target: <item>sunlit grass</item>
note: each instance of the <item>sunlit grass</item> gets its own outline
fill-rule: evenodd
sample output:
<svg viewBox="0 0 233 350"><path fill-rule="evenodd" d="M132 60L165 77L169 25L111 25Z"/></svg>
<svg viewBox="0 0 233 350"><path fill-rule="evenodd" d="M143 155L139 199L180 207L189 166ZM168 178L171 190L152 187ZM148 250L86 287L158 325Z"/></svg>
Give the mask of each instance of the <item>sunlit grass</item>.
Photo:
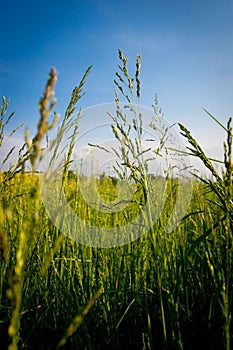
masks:
<svg viewBox="0 0 233 350"><path fill-rule="evenodd" d="M211 172L212 178L198 178L193 181L193 193L186 216L172 232L167 232L167 223L175 203L179 184L177 178L166 178L166 195L163 209L157 221L146 234L126 245L105 249L85 246L67 237L54 226L44 208L39 186L41 174L35 173L35 164L42 156L41 143L49 128L54 126L55 122L49 123L47 119L55 103L54 96L55 70L50 75L40 106L41 119L36 135L30 143L26 134L25 146L21 151L17 162L9 170L0 173L0 252L1 262L0 285L0 329L2 349L118 349L195 349L199 348L228 350L232 347L233 247L232 200L233 196L232 173L232 131L230 119L226 129L227 134L224 149L225 155L223 173L219 174L191 134L184 126L180 125L183 136L187 138L191 146L187 151L200 159ZM136 169L130 162L130 152L136 152L124 127L124 121L121 117L115 121L113 132L119 142L123 144L121 158L123 166L116 169L116 178L89 176L88 181L95 185L101 198L110 205L117 197L117 184L121 175L127 172L133 184L133 197L124 210L107 213L92 207L86 203L80 190L80 178L75 171L68 170L75 139L71 140L63 175L64 192L67 200L78 217L86 223L106 228L123 226L139 215L150 195L147 184L157 179L148 175L147 168L139 156ZM140 97L140 57L137 58L135 79L136 87L132 85L133 81L128 72L127 61L120 50L119 55L122 65L117 75L116 87L129 103ZM72 114L81 95L82 88L90 69L85 74L78 87L74 89L63 122L63 127ZM4 136L4 122L8 105L4 98L1 113L1 141ZM141 118L134 121L139 143L141 135ZM30 162L32 172L25 172L25 162ZM154 208L150 207L144 220L150 220L150 215ZM119 98L116 92L116 105Z"/></svg>

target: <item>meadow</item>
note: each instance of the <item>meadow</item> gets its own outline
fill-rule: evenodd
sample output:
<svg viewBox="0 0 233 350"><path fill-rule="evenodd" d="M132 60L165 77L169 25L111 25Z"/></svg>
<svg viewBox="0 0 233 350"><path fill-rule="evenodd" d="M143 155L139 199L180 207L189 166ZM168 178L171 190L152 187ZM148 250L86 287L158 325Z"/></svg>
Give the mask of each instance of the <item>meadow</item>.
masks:
<svg viewBox="0 0 233 350"><path fill-rule="evenodd" d="M180 181L168 173L162 177L149 174L146 162L142 161L140 147L142 120L135 117L134 126L138 139L133 145L121 111L116 119L112 118L114 136L121 146L119 156L121 163L115 168L116 176L112 178L106 174L96 177L92 173L88 177L89 183L95 183L101 196L111 203L110 193L115 199L119 180L127 177L134 188L133 198L123 210L106 214L90 207L83 198L77 169L71 169L72 155L76 133L81 122L78 117L62 171L62 184L64 193L74 212L86 223L107 228L123 226L140 214L148 201L149 205L143 220L150 221L156 202L149 190L161 180L166 184L164 205L157 221L149 226L149 230L138 238L126 244L106 248L81 244L59 231L48 214L41 198L40 182L43 175L36 170L43 156L44 141L58 121L58 115L54 114L54 121L49 119L55 105L54 90L57 77L55 69L52 69L39 105L40 118L36 135L31 140L25 131L25 142L19 152L17 161L0 173L0 321L0 348L12 350L21 349L143 349L222 349L231 350L233 341L232 306L233 300L233 189L232 136L231 117L226 127L220 124L216 118L209 114L226 132L226 141L223 147L224 157L221 174L183 124L179 124L181 137L188 141L187 154L199 158L209 172L209 177L196 174L192 178L192 195L185 215L173 230L168 232L167 226L177 198ZM119 63L115 81L115 102L119 108L119 93L133 109L133 99L140 98L140 56L137 57L135 74L133 78L129 74L126 58L119 49ZM89 66L78 87L74 89L58 134L58 139L68 125L82 95L82 90L91 68ZM0 148L5 138L5 128L15 115L8 113L10 103L3 97L0 113ZM10 149L2 164L6 164L14 151ZM162 114L155 100L154 114ZM132 164L132 153L138 162ZM161 135L161 150L164 145Z"/></svg>

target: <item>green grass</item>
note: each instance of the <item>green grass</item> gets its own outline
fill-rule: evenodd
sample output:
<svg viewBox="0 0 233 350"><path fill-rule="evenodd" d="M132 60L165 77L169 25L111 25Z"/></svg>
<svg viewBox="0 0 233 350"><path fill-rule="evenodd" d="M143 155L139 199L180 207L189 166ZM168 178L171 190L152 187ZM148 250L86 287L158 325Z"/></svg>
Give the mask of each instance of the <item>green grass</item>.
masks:
<svg viewBox="0 0 233 350"><path fill-rule="evenodd" d="M188 130L180 124L182 134L192 146L186 151L202 160L212 175L211 179L202 177L193 180L193 193L186 216L172 232L167 232L167 223L176 199L178 182L176 178L166 178L166 201L159 219L145 235L127 245L110 248L99 248L82 245L60 233L50 220L40 197L39 182L40 175L35 172L35 163L41 156L41 142L56 121L49 123L48 118L54 104L53 91L57 73L52 69L40 106L41 117L37 133L30 143L27 136L25 148L20 154L17 164L0 174L0 252L1 256L0 291L0 321L1 349L131 349L195 349L199 348L231 350L233 338L232 312L233 288L233 218L232 153L232 132L230 119L226 129L225 155L223 173L219 174ZM119 177L127 171L135 187L133 201L121 212L104 214L89 207L83 199L79 186L79 178L68 169L75 139L71 140L67 161L63 173L64 192L73 209L81 219L93 225L112 227L125 224L140 213L150 195L147 184L156 180L150 178L147 169L139 156L136 169L130 162L130 152L135 152L120 113L118 119L113 121L115 138L124 145L120 158L126 166L116 169ZM119 50L119 57L122 63L116 86L116 103L120 102L117 90L131 103L140 97L140 58L137 57L135 97L124 54ZM102 176L97 180L90 175L90 181L97 182L98 191L109 204L116 193L117 180ZM79 86L74 89L63 122L64 129L80 98L83 85L90 69L85 74ZM4 127L8 104L3 98L1 113L1 145L4 138ZM136 118L134 123L138 141L141 137L141 120ZM25 162L30 162L32 171L25 172ZM150 220L151 206L145 219Z"/></svg>

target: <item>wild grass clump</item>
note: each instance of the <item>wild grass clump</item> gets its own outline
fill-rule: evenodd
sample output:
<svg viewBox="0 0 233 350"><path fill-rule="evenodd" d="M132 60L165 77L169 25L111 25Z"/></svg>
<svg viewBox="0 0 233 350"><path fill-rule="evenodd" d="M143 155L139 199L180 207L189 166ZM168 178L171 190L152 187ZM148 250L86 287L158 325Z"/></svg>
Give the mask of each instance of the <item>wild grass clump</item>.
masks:
<svg viewBox="0 0 233 350"><path fill-rule="evenodd" d="M95 210L84 200L80 186L80 169L71 168L73 153L80 123L81 107L76 107L82 95L82 89L92 67L87 69L79 85L73 90L71 98L54 140L49 140L49 132L59 120L56 113L49 122L55 103L54 89L57 77L55 69L51 70L39 107L40 118L36 134L30 142L28 131L16 162L0 173L0 322L1 348L6 349L156 349L230 349L232 345L233 252L232 245L232 205L233 191L232 136L231 117L225 129L224 160L222 173L218 172L203 150L187 128L180 123L181 134L190 144L186 153L199 158L211 173L212 177L197 177L193 182L193 192L186 214L171 231L167 229L182 183L177 177L168 172L162 174L150 174L149 163L169 151L167 141L170 129L163 124L162 114L156 98L154 108L155 117L151 122L151 128L160 132L160 141L155 146L152 160L143 144L143 115L139 113L137 107L141 94L141 56L136 57L136 74L130 75L128 67L128 60L119 49L119 63L115 81L116 114L109 114L112 133L118 144L110 150L116 155L115 176L102 175L98 179L90 174L87 181L93 182L101 197L110 204L117 196L117 185L122 180L126 180L132 185L133 195L126 208L115 213L103 213L102 206ZM68 203L77 216L84 222L107 228L114 228L132 221L149 204L144 214L144 223L150 222L150 230L138 238L125 245L106 248L86 246L66 236L66 232L60 232L50 219L40 195L40 181L46 174L37 173L37 166L43 160L45 144L54 146L54 152L50 160L50 171L64 136L72 125L74 131L70 138L62 168L62 189ZM7 115L10 102L3 98L0 113L0 147L6 139L5 130L14 114ZM151 222L157 203L154 193L159 187L165 184L163 193L164 199L161 214L155 222ZM11 148L3 158L2 167L10 160L14 152ZM122 98L130 113L126 113L121 103ZM64 208L55 208L60 214ZM132 120L126 119L131 114Z"/></svg>
<svg viewBox="0 0 233 350"><path fill-rule="evenodd" d="M233 173L232 150L232 118L230 117L225 129L227 133L227 140L224 144L224 167L221 174L218 173L211 160L207 157L202 149L186 128L181 124L179 124L183 136L187 138L188 142L192 145L192 148L187 147L193 156L198 157L203 163L207 169L211 172L212 178L208 179L202 177L198 177L201 182L205 184L205 191L211 193L212 197L209 201L209 206L211 211L212 221L212 226L208 227L205 222L204 231L192 244L192 249L205 244L205 257L206 271L210 277L215 293L215 301L216 305L219 309L221 320L221 329L224 345L226 349L230 349L232 326L231 320L232 318L232 304L233 266L232 244L233 240L233 204L232 200L233 196ZM208 114L216 121L216 119L209 112ZM213 312L211 307L210 313Z"/></svg>

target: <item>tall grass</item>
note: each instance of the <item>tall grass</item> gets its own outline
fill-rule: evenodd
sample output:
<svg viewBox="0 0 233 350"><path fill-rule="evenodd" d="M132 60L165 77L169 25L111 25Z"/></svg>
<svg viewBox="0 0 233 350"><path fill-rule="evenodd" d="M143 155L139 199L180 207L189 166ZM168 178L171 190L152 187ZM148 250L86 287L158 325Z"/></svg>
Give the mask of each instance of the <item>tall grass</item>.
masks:
<svg viewBox="0 0 233 350"><path fill-rule="evenodd" d="M171 232L167 232L167 224L177 197L177 179L167 176L164 208L156 223L150 225L150 230L139 238L125 245L106 249L85 246L61 234L50 220L40 197L39 184L40 175L35 172L37 164L43 156L43 141L57 121L58 116L50 123L48 119L55 105L54 92L57 72L52 68L40 104L40 119L37 132L30 142L27 132L17 162L7 170L0 173L0 247L1 259L0 288L0 329L2 349L154 349L195 349L199 347L210 349L230 349L232 345L232 285L233 281L232 218L233 193L232 178L232 135L231 118L226 128L226 142L224 146L224 166L221 175L186 127L180 124L181 134L191 143L187 153L199 158L211 172L212 178L198 177L193 184L193 193L186 216ZM121 153L115 148L120 161L115 165L116 179L105 177L94 179L102 196L107 200L110 194L115 195L117 179L126 177L135 184L135 193L132 201L125 210L107 215L92 209L83 199L77 174L69 169L75 140L81 120L78 112L73 137L70 141L63 170L63 184L65 195L76 214L85 222L106 227L120 226L135 217L152 197L149 188L156 186L158 179L150 176L147 164L147 155L141 147L142 140L143 118L136 113L135 102L139 102L141 91L140 77L141 57L137 56L135 76L130 76L128 69L128 60L119 49L120 64L115 81L116 116L110 115L112 122L112 131L121 146ZM69 121L79 101L84 83L90 71L90 66L73 93L57 135L58 140L69 125ZM121 108L119 93L134 112L133 125L136 137L132 139L127 121ZM0 117L0 147L5 136L5 125L10 123L11 115L6 119L9 103L3 97ZM147 210L145 220L151 220L154 208L152 203ZM31 164L31 172L25 172L26 165ZM9 159L14 151L10 151L5 158ZM161 148L165 138L161 133ZM156 101L155 111L160 112Z"/></svg>

